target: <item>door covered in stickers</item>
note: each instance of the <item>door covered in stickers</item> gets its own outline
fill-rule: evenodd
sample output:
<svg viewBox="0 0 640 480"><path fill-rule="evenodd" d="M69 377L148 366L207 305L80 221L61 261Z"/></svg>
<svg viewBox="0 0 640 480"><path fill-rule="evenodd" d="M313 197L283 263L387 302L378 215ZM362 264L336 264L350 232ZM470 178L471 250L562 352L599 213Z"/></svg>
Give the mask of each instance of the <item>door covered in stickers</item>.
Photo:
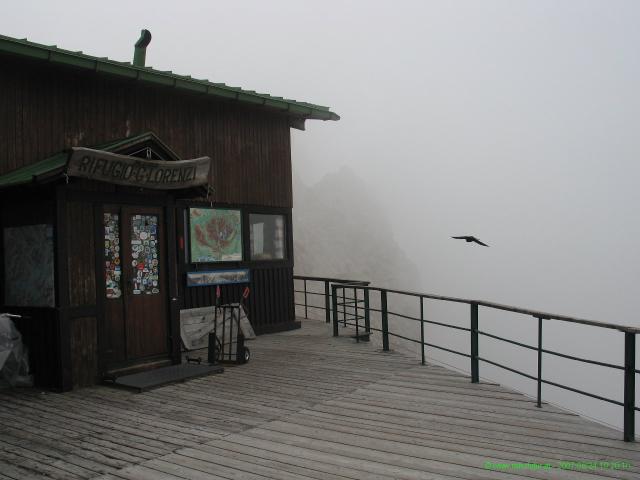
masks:
<svg viewBox="0 0 640 480"><path fill-rule="evenodd" d="M104 327L102 331L101 348L104 365L108 368L114 368L152 357L167 355L168 349L166 267L162 209L150 207L111 207L104 210L103 217L104 249Z"/></svg>

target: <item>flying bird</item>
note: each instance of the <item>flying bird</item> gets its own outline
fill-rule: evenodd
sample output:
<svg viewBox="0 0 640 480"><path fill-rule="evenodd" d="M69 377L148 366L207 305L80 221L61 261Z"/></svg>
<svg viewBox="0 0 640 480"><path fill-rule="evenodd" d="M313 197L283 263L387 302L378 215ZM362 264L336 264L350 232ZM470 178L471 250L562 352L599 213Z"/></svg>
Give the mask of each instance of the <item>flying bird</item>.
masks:
<svg viewBox="0 0 640 480"><path fill-rule="evenodd" d="M473 236L454 236L450 238L459 239L463 239L467 242L474 242L480 244L480 245L488 247L488 245L484 243L475 237Z"/></svg>

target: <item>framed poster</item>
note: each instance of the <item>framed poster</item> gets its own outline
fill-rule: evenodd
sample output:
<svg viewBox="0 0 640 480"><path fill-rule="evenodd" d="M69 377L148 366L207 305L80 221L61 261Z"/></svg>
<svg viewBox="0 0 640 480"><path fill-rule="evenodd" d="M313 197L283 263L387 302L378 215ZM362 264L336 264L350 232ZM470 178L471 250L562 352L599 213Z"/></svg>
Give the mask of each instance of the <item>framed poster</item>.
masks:
<svg viewBox="0 0 640 480"><path fill-rule="evenodd" d="M242 234L241 211L230 209L196 208L189 208L189 227L190 253L191 263L207 263L233 261L242 261Z"/></svg>
<svg viewBox="0 0 640 480"><path fill-rule="evenodd" d="M201 271L187 273L187 286L189 287L217 285L244 283L250 283L250 274L249 269L235 269L233 270Z"/></svg>

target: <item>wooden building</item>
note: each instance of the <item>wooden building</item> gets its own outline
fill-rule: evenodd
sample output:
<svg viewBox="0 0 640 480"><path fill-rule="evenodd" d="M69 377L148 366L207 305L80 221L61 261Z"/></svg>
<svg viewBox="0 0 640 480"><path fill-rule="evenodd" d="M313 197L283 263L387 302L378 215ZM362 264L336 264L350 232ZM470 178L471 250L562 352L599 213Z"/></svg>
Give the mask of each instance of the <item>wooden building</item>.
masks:
<svg viewBox="0 0 640 480"><path fill-rule="evenodd" d="M100 381L105 374L180 362L179 310L213 305L218 287L222 302L237 301L249 285L248 315L257 334L296 327L293 298L292 203L290 128L304 129L306 119L337 120L338 116L327 108L144 67L145 48L151 36L144 30L131 64L1 36L0 41L0 234L0 310L25 316L16 322L30 351L31 368L38 386L62 391Z"/></svg>

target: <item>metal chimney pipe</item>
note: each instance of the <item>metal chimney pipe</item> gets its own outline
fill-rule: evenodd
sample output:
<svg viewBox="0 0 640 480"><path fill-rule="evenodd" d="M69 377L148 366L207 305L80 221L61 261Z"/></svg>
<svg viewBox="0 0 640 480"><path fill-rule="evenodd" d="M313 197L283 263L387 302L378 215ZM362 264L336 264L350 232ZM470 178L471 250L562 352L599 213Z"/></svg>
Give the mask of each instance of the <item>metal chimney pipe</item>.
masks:
<svg viewBox="0 0 640 480"><path fill-rule="evenodd" d="M146 48L149 44L151 40L152 36L150 31L146 29L142 29L140 37L135 44L135 48L134 52L133 63L134 66L144 67L146 58Z"/></svg>

